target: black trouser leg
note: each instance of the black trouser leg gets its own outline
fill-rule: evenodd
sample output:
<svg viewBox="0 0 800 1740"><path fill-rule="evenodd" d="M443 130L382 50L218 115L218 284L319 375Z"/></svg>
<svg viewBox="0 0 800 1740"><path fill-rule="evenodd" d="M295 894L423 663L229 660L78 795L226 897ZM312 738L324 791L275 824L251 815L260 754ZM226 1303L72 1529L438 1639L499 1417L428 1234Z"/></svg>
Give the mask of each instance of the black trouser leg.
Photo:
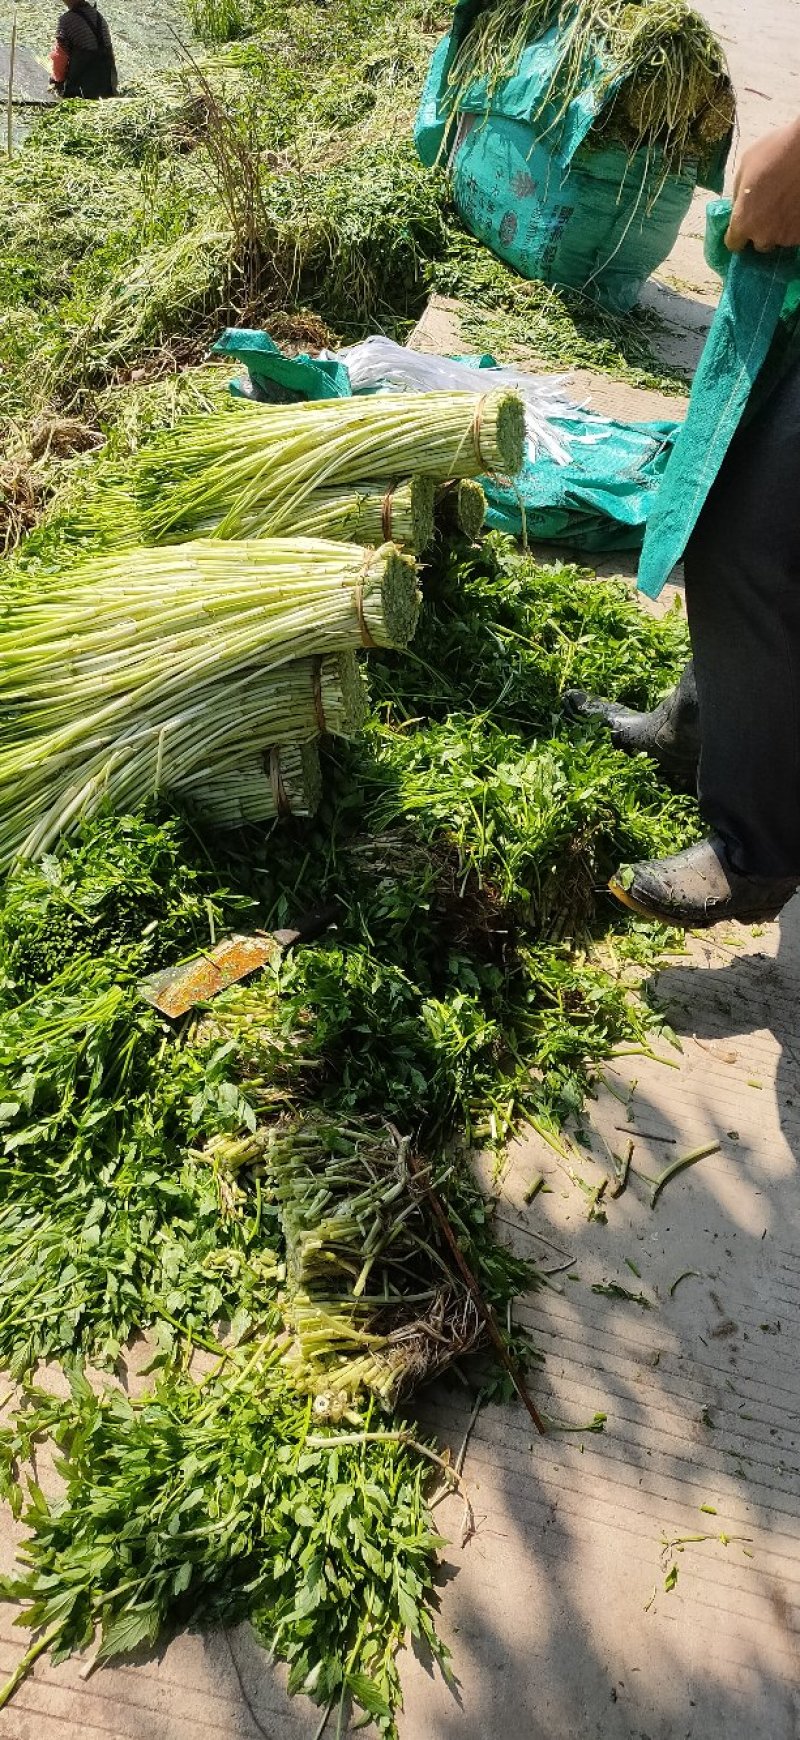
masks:
<svg viewBox="0 0 800 1740"><path fill-rule="evenodd" d="M800 875L800 361L777 386L755 418L737 434L702 513L685 558L686 596L700 714L701 746L698 790L703 821L724 838L734 867L746 873L773 877Z"/></svg>

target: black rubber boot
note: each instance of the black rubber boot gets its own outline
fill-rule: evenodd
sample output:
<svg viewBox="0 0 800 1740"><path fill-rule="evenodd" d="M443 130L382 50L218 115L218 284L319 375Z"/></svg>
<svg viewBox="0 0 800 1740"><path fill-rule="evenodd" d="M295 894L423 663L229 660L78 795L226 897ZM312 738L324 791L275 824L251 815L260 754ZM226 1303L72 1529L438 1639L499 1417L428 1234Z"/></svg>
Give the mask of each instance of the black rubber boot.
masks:
<svg viewBox="0 0 800 1740"><path fill-rule="evenodd" d="M744 923L766 922L774 919L796 890L799 878L770 878L740 874L729 861L724 842L716 835L668 859L642 862L619 869L609 881L610 892L623 904L641 916L687 929L708 928L723 920L736 919Z"/></svg>
<svg viewBox="0 0 800 1740"><path fill-rule="evenodd" d="M693 793L696 789L700 742L699 711L693 663L689 662L677 686L651 712L639 712L612 701L591 696L581 690L568 690L564 697L565 711L574 719L596 719L607 726L615 745L630 754L645 753L653 757L671 783Z"/></svg>

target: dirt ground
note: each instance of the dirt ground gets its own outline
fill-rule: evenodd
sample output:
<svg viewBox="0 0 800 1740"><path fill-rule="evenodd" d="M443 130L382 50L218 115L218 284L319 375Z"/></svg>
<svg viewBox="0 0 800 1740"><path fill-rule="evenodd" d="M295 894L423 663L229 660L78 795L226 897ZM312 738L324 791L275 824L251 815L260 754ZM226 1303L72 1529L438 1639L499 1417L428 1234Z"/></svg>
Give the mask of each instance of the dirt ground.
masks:
<svg viewBox="0 0 800 1740"><path fill-rule="evenodd" d="M548 1269L570 1263L517 1311L545 1356L536 1397L549 1414L574 1425L606 1414L603 1433L560 1433L538 1440L521 1406L493 1406L479 1415L464 1460L479 1530L462 1550L460 1501L446 1500L436 1514L449 1545L441 1572L441 1626L459 1683L455 1694L413 1654L404 1662L405 1740L800 1740L800 1559L797 1330L800 1317L800 899L758 934L732 926L695 941L666 965L659 985L681 1048L616 1059L585 1123L593 1152L572 1167L591 1188L608 1169L608 1151L633 1154L629 1189L609 1206L607 1225L587 1219L587 1198L562 1159L531 1133L514 1144L503 1181L504 1234ZM320 1716L305 1700L286 1700L282 1679L246 1628L180 1637L156 1655L82 1679L78 1662L38 1669L0 1721L0 1740L313 1740ZM739 97L744 142L800 109L800 0L702 0L701 8L725 40ZM664 352L693 364L718 292L702 255L703 199L697 198L675 250L646 296L665 321ZM680 413L681 404L581 376L577 384L597 408L630 417ZM422 1420L457 1452L470 1423L470 1395L448 1387L426 1397ZM719 1147L668 1185L653 1210L650 1183L674 1158L713 1143ZM0 1677L11 1671L24 1645L0 1609ZM455 312L440 304L426 319L418 341L433 348ZM526 1209L524 1190L539 1171L550 1188ZM9 1531L0 1540L0 1570L9 1566L14 1545ZM642 1303L592 1289L611 1285L642 1295Z"/></svg>

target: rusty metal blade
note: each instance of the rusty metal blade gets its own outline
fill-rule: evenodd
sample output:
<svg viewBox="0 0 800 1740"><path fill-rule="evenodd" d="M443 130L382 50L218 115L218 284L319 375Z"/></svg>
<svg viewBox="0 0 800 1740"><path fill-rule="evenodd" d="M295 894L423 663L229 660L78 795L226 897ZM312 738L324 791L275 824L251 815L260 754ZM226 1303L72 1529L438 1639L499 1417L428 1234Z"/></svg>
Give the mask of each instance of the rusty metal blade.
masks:
<svg viewBox="0 0 800 1740"><path fill-rule="evenodd" d="M210 949L150 976L139 983L139 991L144 1000L169 1018L177 1019L195 1006L206 1003L228 987L267 965L277 966L284 954L298 941L308 941L322 933L335 919L338 913L337 906L327 905L300 918L296 928L249 934L236 934L223 939Z"/></svg>
<svg viewBox="0 0 800 1740"><path fill-rule="evenodd" d="M198 1004L207 1002L229 986L243 979L266 965L278 965L287 944L268 933L250 935L235 935L225 938L208 951L150 976L140 983L139 989L143 998L163 1014L173 1019L180 1017Z"/></svg>

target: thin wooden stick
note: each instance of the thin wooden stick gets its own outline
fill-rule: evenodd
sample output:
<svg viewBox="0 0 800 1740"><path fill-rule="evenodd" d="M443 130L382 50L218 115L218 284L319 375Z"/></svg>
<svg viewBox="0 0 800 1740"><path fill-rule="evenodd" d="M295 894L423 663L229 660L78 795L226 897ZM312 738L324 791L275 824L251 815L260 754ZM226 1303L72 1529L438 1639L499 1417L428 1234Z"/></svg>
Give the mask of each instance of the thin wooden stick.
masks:
<svg viewBox="0 0 800 1740"><path fill-rule="evenodd" d="M479 1415L485 1403L485 1397L480 1392L475 1401L471 1415L454 1465L456 1473L460 1476L463 1472L465 1459L470 1437L475 1426Z"/></svg>
<svg viewBox="0 0 800 1740"><path fill-rule="evenodd" d="M633 1128L629 1125L624 1126L614 1126L615 1131L644 1140L665 1143L673 1146L677 1145L677 1139L667 1135Z"/></svg>

